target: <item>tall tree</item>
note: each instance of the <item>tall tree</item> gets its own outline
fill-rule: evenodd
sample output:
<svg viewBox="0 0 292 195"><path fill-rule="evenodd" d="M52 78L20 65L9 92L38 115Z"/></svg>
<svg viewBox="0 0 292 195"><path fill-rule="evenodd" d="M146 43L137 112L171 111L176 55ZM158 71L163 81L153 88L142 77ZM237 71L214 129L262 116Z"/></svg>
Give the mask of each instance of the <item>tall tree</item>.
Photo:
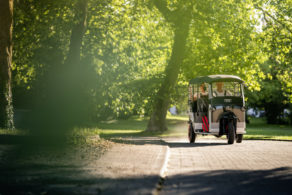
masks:
<svg viewBox="0 0 292 195"><path fill-rule="evenodd" d="M14 129L13 114L12 96L11 85L11 75L12 53L12 35L13 13L13 0L1 0L0 3L0 127L3 128Z"/></svg>
<svg viewBox="0 0 292 195"><path fill-rule="evenodd" d="M80 60L83 36L86 29L87 9L87 0L78 0L75 4L73 8L74 13L74 17L72 25L70 42L68 55L63 65L58 64L49 71L49 82L53 83L49 86L48 103L49 108L45 106L46 111L52 116L50 120L54 119L55 126L54 129L59 129L58 131L62 132L62 130L69 130L75 125L81 122L83 116L82 107L87 104L84 100L84 89L82 88L83 78L83 70L84 66L81 66Z"/></svg>
<svg viewBox="0 0 292 195"><path fill-rule="evenodd" d="M80 59L81 57L81 53L83 38L87 25L87 20L88 0L78 0L75 6L74 10L75 14L73 22L74 22L71 32L69 51L67 58L64 65L64 69L61 73L62 80L64 82L63 87L63 96L60 103L64 111L65 111L63 117L65 119L69 122L69 126L79 124L85 117L85 112L87 103L85 99L84 82L85 77L84 70L87 67L82 66ZM65 81L63 79L65 76Z"/></svg>
<svg viewBox="0 0 292 195"><path fill-rule="evenodd" d="M66 60L64 62L60 61L50 65L47 69L43 77L40 81L44 84L44 91L35 97L42 100L35 105L32 123L32 133L38 135L46 140L46 143L51 144L55 142L57 137L62 144L69 130L72 130L74 126L79 124L82 119L83 115L81 111L83 105L86 103L83 98L82 79L82 69L80 59L82 43L82 39L86 28L87 8L87 0L78 0L77 2L73 2L70 7L74 15L71 21L71 29L66 32L71 34L70 39L67 39L70 43L67 48L68 52ZM61 39L59 43L63 43Z"/></svg>
<svg viewBox="0 0 292 195"><path fill-rule="evenodd" d="M154 0L154 4L161 13L167 22L171 23L173 28L174 34L174 39L171 56L166 67L164 72L165 76L163 81L157 94L155 100L152 114L148 123L147 130L152 131L163 131L167 129L166 122L166 117L167 111L170 101L170 95L174 89L177 80L181 65L182 65L186 48L186 41L188 36L191 19L192 4L188 2L181 1L174 10L169 10L166 0L161 1L159 0Z"/></svg>
<svg viewBox="0 0 292 195"><path fill-rule="evenodd" d="M71 64L80 64L80 58L82 42L83 36L85 32L86 28L86 25L88 1L86 0L79 0L76 4L74 12L75 12L74 25L73 24L71 35L69 52L66 63L70 65Z"/></svg>

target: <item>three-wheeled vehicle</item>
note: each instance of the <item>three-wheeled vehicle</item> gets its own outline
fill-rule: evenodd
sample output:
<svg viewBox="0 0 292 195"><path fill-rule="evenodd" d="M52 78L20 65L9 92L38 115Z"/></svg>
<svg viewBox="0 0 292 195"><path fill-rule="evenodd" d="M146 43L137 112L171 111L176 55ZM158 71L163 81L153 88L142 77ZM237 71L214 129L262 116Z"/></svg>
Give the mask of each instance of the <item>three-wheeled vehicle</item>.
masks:
<svg viewBox="0 0 292 195"><path fill-rule="evenodd" d="M230 75L212 75L208 76L202 76L190 80L189 85L189 122L188 135L190 143L196 142L195 141L197 134L210 135L214 135L218 137L226 135L228 140L228 144L233 144L235 139L237 143L242 143L243 135L246 133L245 128L246 127L245 120L245 112L244 89L244 82L239 77Z"/></svg>

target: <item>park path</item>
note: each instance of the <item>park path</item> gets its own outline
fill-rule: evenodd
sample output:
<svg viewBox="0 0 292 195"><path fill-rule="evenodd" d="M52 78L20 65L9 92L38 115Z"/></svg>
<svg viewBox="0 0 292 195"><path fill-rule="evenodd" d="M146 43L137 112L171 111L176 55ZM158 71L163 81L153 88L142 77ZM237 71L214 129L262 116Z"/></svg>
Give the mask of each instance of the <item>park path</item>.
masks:
<svg viewBox="0 0 292 195"><path fill-rule="evenodd" d="M168 147L160 138L154 137L141 137L139 138L117 138L111 139L111 148L102 155L95 156L94 150L83 150L83 154L73 151L69 152L70 155L62 160L62 155L66 155L68 151L61 151L60 154L52 156L52 160L45 155L41 158L37 155L32 155L24 154L26 161L17 157L20 153L20 147L13 145L0 145L0 195L21 194L50 194L54 195L58 194L62 195L67 194L86 194L90 195L103 194L150 194L155 193L157 185L160 180L160 173L165 160L165 155ZM17 159L18 162L14 163L11 159ZM11 158L9 154L13 154Z"/></svg>
<svg viewBox="0 0 292 195"><path fill-rule="evenodd" d="M292 142L278 141L258 141L244 140L241 144L236 143L232 145L228 145L226 140L214 139L198 139L195 144L189 144L186 139L172 138L164 139L169 148L169 153L167 167L164 173L165 179L160 194L291 194L292 190L291 186L292 182Z"/></svg>
<svg viewBox="0 0 292 195"><path fill-rule="evenodd" d="M55 164L43 166L32 164L28 167L25 163L17 169L0 168L0 194L28 194L128 194L152 194L156 195L173 194L292 194L292 142L284 141L259 141L245 140L239 144L228 145L226 140L209 137L205 138L200 138L193 144L188 143L187 139L177 138L137 137L127 138L112 139L113 147L100 157L89 158L83 166L64 166L56 166ZM5 151L10 147L0 145L0 163ZM86 157L80 158L84 161Z"/></svg>
<svg viewBox="0 0 292 195"><path fill-rule="evenodd" d="M83 170L86 175L96 178L96 182L89 185L85 185L78 189L81 192L88 192L92 193L97 191L101 194L172 194L292 194L292 189L290 186L292 182L292 142L282 141L259 141L245 140L239 144L228 145L226 140L218 139L210 137L204 138L199 138L195 144L188 143L187 139L177 138L169 138L141 137L139 138L123 138L112 141L118 143L97 161L93 161Z"/></svg>
<svg viewBox="0 0 292 195"><path fill-rule="evenodd" d="M92 162L83 169L84 173L93 177L98 178L94 184L90 186L86 185L84 189L79 189L82 193L90 191L86 190L91 188L90 192L96 192L97 191L101 194L151 194L155 193L157 185L160 180L160 173L165 161L165 156L168 147L161 139L154 137L141 137L139 138L134 138L112 139L116 144L98 160Z"/></svg>

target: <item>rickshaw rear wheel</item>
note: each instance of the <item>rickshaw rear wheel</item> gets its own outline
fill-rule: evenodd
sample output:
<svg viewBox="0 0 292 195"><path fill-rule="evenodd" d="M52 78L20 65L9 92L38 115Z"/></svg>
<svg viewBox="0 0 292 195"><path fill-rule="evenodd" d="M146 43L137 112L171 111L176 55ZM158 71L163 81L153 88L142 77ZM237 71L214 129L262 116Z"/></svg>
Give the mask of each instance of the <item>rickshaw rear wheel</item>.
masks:
<svg viewBox="0 0 292 195"><path fill-rule="evenodd" d="M235 139L235 133L234 128L233 121L230 121L228 124L228 137L227 135L228 140L228 144L233 144Z"/></svg>
<svg viewBox="0 0 292 195"><path fill-rule="evenodd" d="M189 124L188 131L188 135L189 141L190 143L194 143L196 138L196 134L195 134L193 129L192 124Z"/></svg>
<svg viewBox="0 0 292 195"><path fill-rule="evenodd" d="M241 143L243 138L243 134L237 134L236 142L239 143Z"/></svg>

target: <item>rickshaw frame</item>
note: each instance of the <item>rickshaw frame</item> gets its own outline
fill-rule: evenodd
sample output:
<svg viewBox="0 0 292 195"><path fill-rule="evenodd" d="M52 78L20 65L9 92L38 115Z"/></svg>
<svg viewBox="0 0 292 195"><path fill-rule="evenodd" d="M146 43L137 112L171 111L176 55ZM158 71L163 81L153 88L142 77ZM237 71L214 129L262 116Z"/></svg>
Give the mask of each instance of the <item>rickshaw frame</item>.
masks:
<svg viewBox="0 0 292 195"><path fill-rule="evenodd" d="M189 127L188 132L189 140L192 144L194 142L198 134L207 135L215 135L217 138L223 135L227 135L228 144L233 144L235 138L238 143L241 143L244 134L246 133L245 128L245 112L244 89L244 81L240 77L231 75L211 75L207 76L201 76L190 80L189 85ZM240 92L239 96L232 96L214 97L213 91L212 84L219 82L233 82L240 85ZM208 89L208 95L206 99L199 97L199 84L201 87L202 84L207 85ZM197 98L195 102L194 98L194 90L196 84L196 90ZM205 106L207 101L207 107Z"/></svg>

